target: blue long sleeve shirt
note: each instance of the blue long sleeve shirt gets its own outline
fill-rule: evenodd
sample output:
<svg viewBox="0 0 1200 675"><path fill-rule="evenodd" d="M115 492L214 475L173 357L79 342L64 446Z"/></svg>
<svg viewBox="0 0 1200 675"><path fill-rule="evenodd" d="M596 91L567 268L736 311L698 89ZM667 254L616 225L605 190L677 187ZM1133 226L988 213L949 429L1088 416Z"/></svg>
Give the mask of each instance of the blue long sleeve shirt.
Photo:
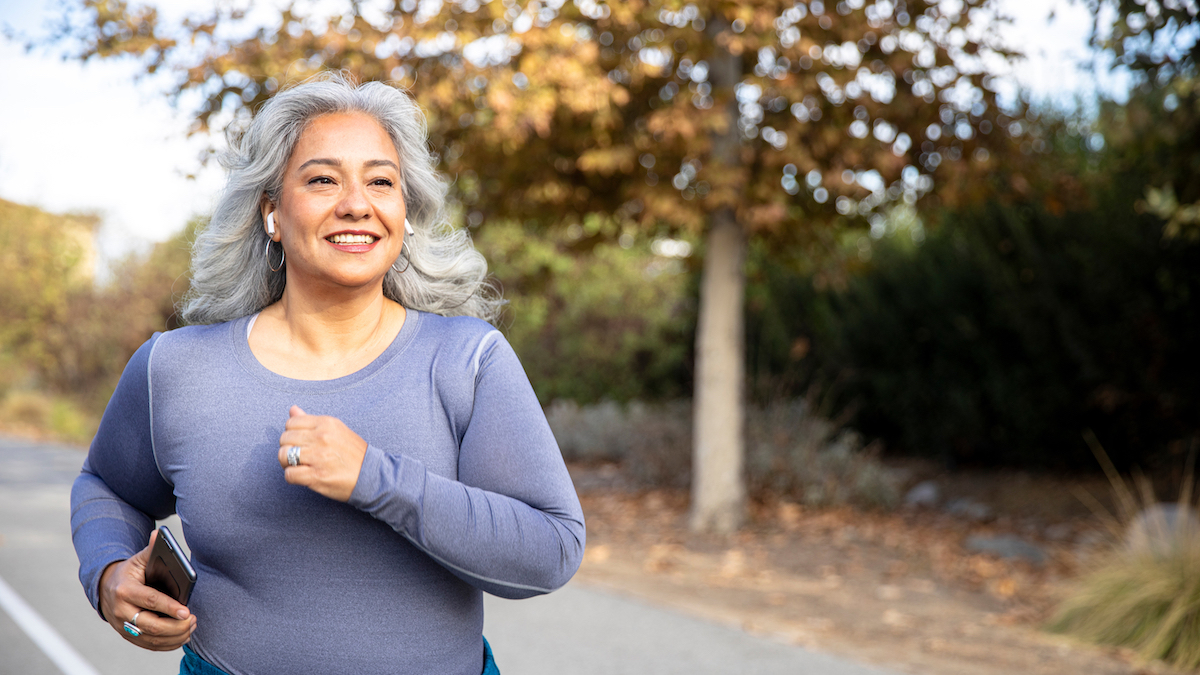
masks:
<svg viewBox="0 0 1200 675"><path fill-rule="evenodd" d="M548 592L565 584L580 565L585 541L584 517L561 455L526 376L509 344L488 323L472 318L448 318L411 310L399 334L383 355L357 373L328 381L293 380L269 371L256 360L247 343L251 316L217 325L188 327L153 336L131 359L110 402L72 494L72 535L80 561L80 578L93 606L97 606L99 577L107 565L144 549L155 520L178 512L199 578L188 605L198 621L190 646L206 660L233 675L285 673L479 673L482 666L482 591L516 599ZM278 441L293 403L311 414L337 416L369 444L350 502L341 503L285 481L277 459Z"/></svg>

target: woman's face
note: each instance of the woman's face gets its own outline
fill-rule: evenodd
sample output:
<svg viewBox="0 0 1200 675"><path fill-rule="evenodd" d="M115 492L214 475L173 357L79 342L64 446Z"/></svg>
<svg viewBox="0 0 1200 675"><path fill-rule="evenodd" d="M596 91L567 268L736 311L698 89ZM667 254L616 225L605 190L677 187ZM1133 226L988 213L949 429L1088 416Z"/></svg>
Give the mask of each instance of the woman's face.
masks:
<svg viewBox="0 0 1200 675"><path fill-rule="evenodd" d="M288 286L293 284L358 288L379 282L401 252L406 211L401 191L399 159L392 141L381 125L369 116L359 113L334 113L313 119L300 137L287 164L279 199L275 207L276 241L281 241L286 254Z"/></svg>

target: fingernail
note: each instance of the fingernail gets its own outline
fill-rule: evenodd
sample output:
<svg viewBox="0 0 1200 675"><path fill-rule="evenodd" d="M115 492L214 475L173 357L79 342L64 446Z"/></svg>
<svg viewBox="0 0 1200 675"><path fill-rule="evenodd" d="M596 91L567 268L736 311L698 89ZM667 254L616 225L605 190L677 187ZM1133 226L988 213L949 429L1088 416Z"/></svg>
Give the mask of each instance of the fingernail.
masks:
<svg viewBox="0 0 1200 675"><path fill-rule="evenodd" d="M188 618L188 611L185 609L181 609L175 614L180 620Z"/></svg>

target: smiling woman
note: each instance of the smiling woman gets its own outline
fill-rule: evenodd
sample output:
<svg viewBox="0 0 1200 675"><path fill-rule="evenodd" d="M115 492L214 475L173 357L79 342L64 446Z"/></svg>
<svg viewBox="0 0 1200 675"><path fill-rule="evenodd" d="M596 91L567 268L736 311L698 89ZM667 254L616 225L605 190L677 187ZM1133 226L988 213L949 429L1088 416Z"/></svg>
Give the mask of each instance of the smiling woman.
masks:
<svg viewBox="0 0 1200 675"><path fill-rule="evenodd" d="M281 262L274 270L286 270L286 284L280 300L263 310L250 336L250 345L259 361L273 371L299 379L330 379L353 373L374 360L389 345L404 322L404 305L387 301L380 291L382 279L390 271L401 274L408 269L409 261L396 268L405 240L406 207L401 190L400 161L394 145L382 125L363 113L329 113L312 120L301 135L284 169L281 188L261 198L267 236L282 246ZM382 324L370 346L346 345L334 338L329 345L314 345L306 322L293 319L334 310L337 321L352 317L381 317Z"/></svg>
<svg viewBox="0 0 1200 675"><path fill-rule="evenodd" d="M383 289L385 296L408 307L445 315L466 315L492 320L503 304L487 280L486 260L472 247L467 232L446 225L444 211L446 186L434 169L434 158L428 148L424 118L414 101L400 91L377 82L354 87L337 74L326 77L280 93L261 110L244 134L229 138L229 151L220 159L229 173L227 185L208 226L198 234L193 255L192 291L183 308L184 319L192 323L215 323L245 316L279 300L292 276L271 271L290 252L287 247L267 246L266 217L276 208L289 180L298 180L301 163L308 178L330 190L347 171L358 171L360 180L368 169L386 170L385 160L394 163L390 177L380 173L372 177L392 181L392 190L414 232L405 239L395 270L384 274ZM304 132L320 130L321 143L337 145L335 134L353 135L350 127L340 131L316 123L324 116L370 120L375 130L359 141L389 155L357 158L359 166L338 163L353 161L339 150L328 154L310 154L301 159L293 156ZM376 205L382 188L363 186ZM287 228L288 213L275 215L281 233ZM316 135L304 143L318 143Z"/></svg>
<svg viewBox="0 0 1200 675"><path fill-rule="evenodd" d="M486 283L486 265L465 233L442 224L444 188L433 169L419 110L406 95L378 82L357 86L335 75L282 92L264 107L226 158L230 181L210 225L198 237L193 255L193 289L183 315L196 324L152 337L131 359L108 407L72 494L72 522L81 580L96 610L127 640L146 649L171 650L187 643L180 673L498 673L483 634L482 592L521 599L565 585L581 562L585 533L579 502L533 390L511 347L488 322L500 304ZM198 576L188 607L146 586L147 541L156 519L178 512Z"/></svg>

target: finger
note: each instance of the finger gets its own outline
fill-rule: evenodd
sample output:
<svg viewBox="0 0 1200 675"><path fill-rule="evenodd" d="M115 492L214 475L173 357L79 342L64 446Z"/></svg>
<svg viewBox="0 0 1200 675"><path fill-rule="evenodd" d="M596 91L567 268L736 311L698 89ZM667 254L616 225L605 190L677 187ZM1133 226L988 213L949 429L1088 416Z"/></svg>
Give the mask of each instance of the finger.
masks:
<svg viewBox="0 0 1200 675"><path fill-rule="evenodd" d="M190 616L190 612L186 606L167 595L147 586L143 586L133 594L132 602L143 610L147 610L180 620L185 620Z"/></svg>
<svg viewBox="0 0 1200 675"><path fill-rule="evenodd" d="M114 626L124 639L140 647L158 651L165 651L177 648L190 639L196 625L195 616L189 616L185 621L159 617L152 610L133 608L138 613L130 616L130 619L120 626ZM130 632L129 627L131 623L136 634ZM132 620L135 615L138 623L134 624Z"/></svg>
<svg viewBox="0 0 1200 675"><path fill-rule="evenodd" d="M307 415L298 405L293 405L289 410L289 417L293 417Z"/></svg>
<svg viewBox="0 0 1200 675"><path fill-rule="evenodd" d="M312 429L292 429L283 432L280 437L279 443L282 448L293 446L298 446L305 447L314 445L316 439Z"/></svg>
<svg viewBox="0 0 1200 675"><path fill-rule="evenodd" d="M189 616L185 619L177 619L166 617L161 617L151 611L143 611L138 618L137 628L145 635L152 638L179 639L190 633L194 626L196 621L194 616Z"/></svg>
<svg viewBox="0 0 1200 675"><path fill-rule="evenodd" d="M313 484L316 479L315 471L310 466L301 465L294 467L287 467L284 472L285 481L290 484L302 486L309 486Z"/></svg>
<svg viewBox="0 0 1200 675"><path fill-rule="evenodd" d="M139 637L125 636L129 641L143 648L155 651L170 651L178 648L190 640L195 630L195 625L191 624L185 632L177 635L161 636L157 636L144 633Z"/></svg>
<svg viewBox="0 0 1200 675"><path fill-rule="evenodd" d="M285 425L285 429L289 430L312 429L316 427L320 419L319 416L305 415L290 416Z"/></svg>
<svg viewBox="0 0 1200 675"><path fill-rule="evenodd" d="M289 464L288 455L292 447L299 447L294 444L290 444L285 446L281 446L278 452L277 456L280 466L286 470L290 468L296 468ZM311 451L302 448L297 459L298 464L311 458Z"/></svg>
<svg viewBox="0 0 1200 675"><path fill-rule="evenodd" d="M297 453L297 463L303 465L311 464L316 457L315 448L310 444L293 440L292 442L282 443L277 453L277 458L281 467L285 469L289 468L288 455L293 447L298 448Z"/></svg>
<svg viewBox="0 0 1200 675"><path fill-rule="evenodd" d="M145 566L148 562L150 557L150 553L156 540L158 533L157 529L153 529L150 534L147 546L132 556L128 561Z"/></svg>

